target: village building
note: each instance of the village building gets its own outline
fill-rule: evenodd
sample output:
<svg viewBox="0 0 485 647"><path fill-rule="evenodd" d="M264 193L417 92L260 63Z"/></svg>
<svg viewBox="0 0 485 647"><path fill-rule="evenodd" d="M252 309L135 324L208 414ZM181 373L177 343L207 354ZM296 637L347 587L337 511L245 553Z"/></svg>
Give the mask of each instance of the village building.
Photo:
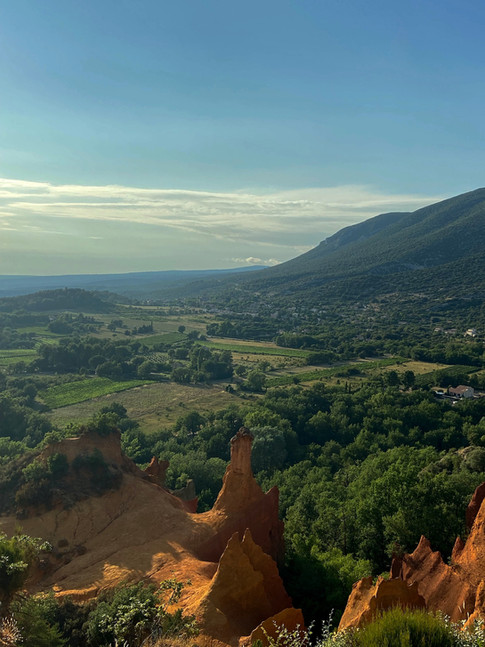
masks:
<svg viewBox="0 0 485 647"><path fill-rule="evenodd" d="M462 398L474 398L474 391L473 387L464 385L460 385L456 387L450 387L448 390L448 394L453 397L461 399Z"/></svg>

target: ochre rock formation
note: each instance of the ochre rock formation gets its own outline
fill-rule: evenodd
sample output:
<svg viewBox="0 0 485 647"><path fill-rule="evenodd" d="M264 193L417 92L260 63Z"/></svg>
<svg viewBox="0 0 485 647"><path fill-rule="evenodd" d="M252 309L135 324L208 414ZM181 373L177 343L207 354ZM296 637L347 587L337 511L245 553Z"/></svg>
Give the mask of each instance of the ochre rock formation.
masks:
<svg viewBox="0 0 485 647"><path fill-rule="evenodd" d="M479 511L484 498L485 498L485 483L483 483L477 487L467 508L466 515L466 524L469 530L471 529L477 515Z"/></svg>
<svg viewBox="0 0 485 647"><path fill-rule="evenodd" d="M407 604L413 587L423 599L426 607L429 611L442 612L454 622L465 620L471 622L478 617L485 619L485 507L483 503L485 488L483 483L476 490L467 511L467 521L472 524L469 536L466 542L457 537L452 555L451 565L445 564L439 552L433 551L428 540L423 536L414 552L394 559L391 569L391 579L387 582L395 584L396 589L391 595L393 604L400 606L415 606ZM358 626L374 616L372 588L366 578L354 585L339 627L340 630L350 626Z"/></svg>
<svg viewBox="0 0 485 647"><path fill-rule="evenodd" d="M399 606L406 608L425 608L424 598L418 592L418 588L416 584L410 586L400 579L386 579L379 577L374 585L372 577L366 577L354 584L346 607L339 626L339 630L350 627L359 627L373 619L378 612L385 611L397 605L395 600L399 600Z"/></svg>
<svg viewBox="0 0 485 647"><path fill-rule="evenodd" d="M190 511L189 502L183 501L161 486L165 464L154 461L144 473L121 452L119 433L113 433L106 436L90 433L48 446L39 457L41 461L56 453L65 454L70 469L64 483L65 487L81 478L73 467L79 456L101 455L109 471L116 473L115 488L97 496L85 493L65 506L62 497L55 499L53 508L29 512L21 521L14 515L0 517L0 531L11 535L20 524L24 533L48 540L54 548L31 581L31 591L53 589L58 596L70 596L79 601L89 600L103 590L126 581L150 580L156 583L172 577L192 584L185 588L181 604L201 621L202 633L199 644L237 645L241 636L248 636L265 619L291 607L291 601L283 588L274 558L282 552L282 525L278 518L278 490L274 488L265 494L253 478L250 463L252 436L243 428L231 441L231 462L226 471L221 492L212 510L198 515Z"/></svg>
<svg viewBox="0 0 485 647"><path fill-rule="evenodd" d="M231 440L231 461L226 470L223 480L223 486L212 510L200 516L216 530L216 534L206 543L198 547L197 552L200 559L211 561L218 560L228 541L235 532L239 533L241 538L246 528L250 529L254 541L276 560L281 557L283 550L283 524L278 518L279 493L277 487L273 487L265 495L255 480L251 468L251 448L253 437L243 426Z"/></svg>
<svg viewBox="0 0 485 647"><path fill-rule="evenodd" d="M169 466L169 461L159 461L157 457L152 457L150 464L146 468L144 472L149 478L152 482L163 487L165 486L166 472Z"/></svg>
<svg viewBox="0 0 485 647"><path fill-rule="evenodd" d="M224 641L231 642L236 638L247 635L265 619L291 606L291 601L284 588L274 560L253 541L250 531L246 530L242 542L236 532L230 539L220 560L215 574L206 593L198 603L194 614L210 635Z"/></svg>
<svg viewBox="0 0 485 647"><path fill-rule="evenodd" d="M280 630L283 626L289 633L298 632L303 639L305 627L303 615L301 610L289 607L262 622L251 634L249 639L243 637L240 641L240 647L250 647L259 639L265 647L269 644L268 638L272 639L276 641L279 635Z"/></svg>

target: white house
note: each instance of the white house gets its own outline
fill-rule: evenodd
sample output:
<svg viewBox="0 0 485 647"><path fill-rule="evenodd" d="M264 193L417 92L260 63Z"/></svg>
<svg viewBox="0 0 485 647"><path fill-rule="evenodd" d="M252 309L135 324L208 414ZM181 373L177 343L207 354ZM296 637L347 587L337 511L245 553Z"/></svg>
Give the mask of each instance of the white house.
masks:
<svg viewBox="0 0 485 647"><path fill-rule="evenodd" d="M474 391L473 387L468 386L464 385L460 385L456 387L450 387L448 390L448 394L453 397L460 398L472 398L474 395Z"/></svg>

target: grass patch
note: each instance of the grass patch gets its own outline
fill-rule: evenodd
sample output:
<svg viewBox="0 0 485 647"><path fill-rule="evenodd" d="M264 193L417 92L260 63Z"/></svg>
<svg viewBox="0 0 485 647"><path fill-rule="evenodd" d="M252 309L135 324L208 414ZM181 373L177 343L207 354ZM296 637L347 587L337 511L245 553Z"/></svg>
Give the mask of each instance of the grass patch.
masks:
<svg viewBox="0 0 485 647"><path fill-rule="evenodd" d="M389 367L389 370L395 370L398 374L403 373L408 370L413 371L416 376L432 372L438 370L446 369L450 367L450 365L441 363L433 362L429 362L414 360L406 360L405 362L398 365Z"/></svg>
<svg viewBox="0 0 485 647"><path fill-rule="evenodd" d="M168 333L152 335L147 337L134 337L133 339L139 341L146 346L150 348L158 344L172 344L177 342L182 341L187 338L183 333L175 332Z"/></svg>
<svg viewBox="0 0 485 647"><path fill-rule="evenodd" d="M454 365L445 368L433 371L417 376L416 377L416 385L421 386L440 384L441 381L448 378L453 379L479 371L480 367L465 365Z"/></svg>
<svg viewBox="0 0 485 647"><path fill-rule="evenodd" d="M343 365L338 365L327 368L300 372L271 378L268 378L266 383L267 387L273 387L289 385L298 382L308 382L328 378L341 377L345 378L350 377L345 375L346 371L356 369L358 370L361 376L368 375L376 370L396 364L399 358L384 358L384 359L355 362Z"/></svg>
<svg viewBox="0 0 485 647"><path fill-rule="evenodd" d="M271 346L240 344L233 342L227 343L223 342L205 341L203 342L198 342L209 348L213 348L217 350L228 350L233 352L251 354L278 356L295 357L305 358L309 355L310 351L299 349L295 349Z"/></svg>
<svg viewBox="0 0 485 647"><path fill-rule="evenodd" d="M455 647L457 643L452 628L440 618L423 610L417 610L409 611L396 608L383 614L379 617L356 633L355 640L351 643L357 647L419 647L423 646L430 647Z"/></svg>
<svg viewBox="0 0 485 647"><path fill-rule="evenodd" d="M61 335L57 333L51 332L47 327L47 325L39 325L37 326L18 326L18 330L23 333L34 333L35 335L42 336L58 338L65 336L66 335Z"/></svg>
<svg viewBox="0 0 485 647"><path fill-rule="evenodd" d="M166 382L160 383L156 382L139 387L108 395L101 400L91 400L57 409L51 412L49 416L53 423L58 426L63 427L70 422L83 423L87 421L103 407L117 401L125 406L129 416L139 422L142 430L147 433L152 433L164 428L172 426L178 418L190 411L196 411L203 415L225 408L231 404L242 402L237 396L226 392L221 384L201 385L184 385Z"/></svg>
<svg viewBox="0 0 485 647"><path fill-rule="evenodd" d="M32 349L5 349L0 351L0 367L6 367L10 366L19 362L23 362L28 363L35 359L37 355L36 351Z"/></svg>
<svg viewBox="0 0 485 647"><path fill-rule="evenodd" d="M47 406L52 409L63 407L90 400L94 398L129 389L146 384L151 383L151 381L143 380L135 380L117 381L106 378L90 378L82 380L54 386L39 394L42 399Z"/></svg>

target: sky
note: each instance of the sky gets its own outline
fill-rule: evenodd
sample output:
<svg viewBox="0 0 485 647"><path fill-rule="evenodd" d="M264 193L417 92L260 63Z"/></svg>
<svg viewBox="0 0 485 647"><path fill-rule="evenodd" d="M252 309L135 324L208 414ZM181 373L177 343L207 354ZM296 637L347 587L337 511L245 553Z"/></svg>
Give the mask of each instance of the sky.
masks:
<svg viewBox="0 0 485 647"><path fill-rule="evenodd" d="M0 274L55 274L221 268L278 263L302 253L341 228L386 211L408 211L485 185L485 38L485 4L480 0L257 0L82 0L0 0Z"/></svg>

